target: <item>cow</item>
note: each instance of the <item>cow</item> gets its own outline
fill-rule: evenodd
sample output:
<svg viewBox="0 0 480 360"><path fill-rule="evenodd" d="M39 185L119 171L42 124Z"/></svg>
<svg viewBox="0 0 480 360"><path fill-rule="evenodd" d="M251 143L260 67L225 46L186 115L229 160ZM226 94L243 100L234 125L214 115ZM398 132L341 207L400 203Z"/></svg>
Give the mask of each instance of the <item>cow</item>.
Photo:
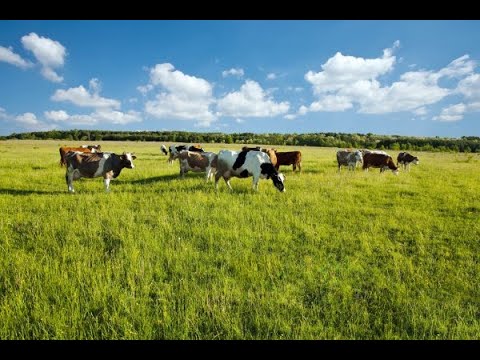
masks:
<svg viewBox="0 0 480 360"><path fill-rule="evenodd" d="M400 163L402 165L404 170L406 170L410 171L410 164L412 163L418 166L419 162L419 161L418 157L412 155L406 152L402 152L398 154L397 159L397 167Z"/></svg>
<svg viewBox="0 0 480 360"><path fill-rule="evenodd" d="M60 158L60 166L62 166L66 165L66 154L69 152L93 153L98 152L95 148L89 149L91 148L85 147L65 147L65 146L59 148Z"/></svg>
<svg viewBox="0 0 480 360"><path fill-rule="evenodd" d="M122 169L125 168L133 169L134 167L133 160L137 158L134 154L124 152L121 156L114 153L89 153L69 152L66 157L67 168L65 177L69 193L74 193L73 181L84 177L93 178L103 176L106 192L108 192L110 180L119 176Z"/></svg>
<svg viewBox="0 0 480 360"><path fill-rule="evenodd" d="M361 151L363 156L368 153L381 154L389 156L390 155L385 152L386 151L380 150L374 150L364 149L359 150Z"/></svg>
<svg viewBox="0 0 480 360"><path fill-rule="evenodd" d="M341 166L347 166L349 170L350 170L354 171L357 165L357 163L362 163L363 161L363 156L361 151L359 150L354 151L348 150L338 150L336 154L338 166L338 170L340 173L341 169Z"/></svg>
<svg viewBox="0 0 480 360"><path fill-rule="evenodd" d="M230 182L230 178L235 177L242 178L253 177L253 187L254 191L258 191L258 183L260 178L265 179L272 179L274 186L281 192L285 192L284 183L285 179L284 175L278 172L273 165L268 155L261 151L244 151L240 152L228 150L222 150L218 153L217 164L217 171L215 175L215 190L218 191L218 182L221 176L223 177L229 189L232 190Z"/></svg>
<svg viewBox="0 0 480 360"><path fill-rule="evenodd" d="M163 143L160 148L161 151L164 155L168 155L168 152L166 147Z"/></svg>
<svg viewBox="0 0 480 360"><path fill-rule="evenodd" d="M383 154L375 153L370 153L363 154L363 169L368 171L369 167L380 168L381 173L386 170L390 169L396 175L398 175L398 168L395 164L391 156Z"/></svg>
<svg viewBox="0 0 480 360"><path fill-rule="evenodd" d="M179 159L180 167L180 176L183 178L188 171L199 172L206 172L206 182L212 177L217 166L217 154L210 152L201 152L203 153L189 151L187 150L182 150L174 156L174 161L177 157Z"/></svg>
<svg viewBox="0 0 480 360"><path fill-rule="evenodd" d="M300 151L296 151L282 152L275 151L276 159L276 163L273 164L278 172L280 166L283 165L292 165L292 168L294 172L298 166L299 171L301 172L301 164L302 156Z"/></svg>
<svg viewBox="0 0 480 360"><path fill-rule="evenodd" d="M171 164L173 163L174 159L173 157L179 152L183 150L187 150L195 152L204 152L204 149L198 144L179 145L175 145L173 144L169 146L168 150L169 154L168 163Z"/></svg>

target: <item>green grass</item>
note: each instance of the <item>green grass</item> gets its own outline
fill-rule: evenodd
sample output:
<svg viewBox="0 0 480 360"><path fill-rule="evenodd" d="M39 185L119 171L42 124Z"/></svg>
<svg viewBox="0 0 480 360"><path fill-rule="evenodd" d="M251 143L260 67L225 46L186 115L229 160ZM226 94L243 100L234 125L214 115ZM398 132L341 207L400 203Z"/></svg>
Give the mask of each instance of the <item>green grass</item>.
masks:
<svg viewBox="0 0 480 360"><path fill-rule="evenodd" d="M105 194L102 178L75 180L76 194L67 193L64 168L59 168L59 146L80 144L76 142L42 141L0 141L0 339L480 339L480 295L480 188L479 183L480 159L479 154L417 153L421 164L396 176L376 170L337 173L335 149L303 147L303 173L292 173L291 167L284 167L286 193L277 192L270 180L261 180L258 193L251 191L252 179L232 179L232 193L220 179L218 194L214 190L213 182L205 183L203 174L189 172L184 180L178 179L178 163L169 166L157 143L127 142L101 142L103 150L136 152L135 169L126 169L110 183L111 193ZM241 145L203 144L207 150L240 149ZM296 147L276 147L282 151Z"/></svg>

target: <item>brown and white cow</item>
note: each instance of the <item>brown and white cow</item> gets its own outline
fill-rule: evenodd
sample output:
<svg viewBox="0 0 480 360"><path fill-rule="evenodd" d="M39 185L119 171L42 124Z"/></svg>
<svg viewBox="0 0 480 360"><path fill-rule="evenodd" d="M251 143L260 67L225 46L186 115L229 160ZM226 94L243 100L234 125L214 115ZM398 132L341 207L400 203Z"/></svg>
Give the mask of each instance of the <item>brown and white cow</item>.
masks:
<svg viewBox="0 0 480 360"><path fill-rule="evenodd" d="M82 147L84 146L78 147L68 147L64 146L59 148L60 158L60 166L62 166L66 165L66 154L69 152L93 153L99 152L96 148L92 147L93 148L89 148L87 144L87 147Z"/></svg>
<svg viewBox="0 0 480 360"><path fill-rule="evenodd" d="M407 152L402 152L398 154L397 159L397 167L400 163L402 165L404 170L406 170L410 171L410 164L412 163L418 166L419 162L419 161L418 157L412 155Z"/></svg>
<svg viewBox="0 0 480 360"><path fill-rule="evenodd" d="M342 165L347 166L349 170L353 170L353 172L356 168L358 162L359 163L363 162L363 156L361 151L359 150L354 151L350 150L338 150L336 154L338 166L338 170L340 173L341 167Z"/></svg>
<svg viewBox="0 0 480 360"><path fill-rule="evenodd" d="M189 151L187 150L182 150L174 156L173 161L177 158L179 159L180 167L180 176L183 178L188 171L199 172L206 172L206 181L213 177L215 171L217 166L217 154L210 152L201 152L203 153Z"/></svg>
<svg viewBox="0 0 480 360"><path fill-rule="evenodd" d="M137 157L133 154L124 152L121 156L114 153L89 153L69 152L66 156L67 168L65 177L69 192L74 193L73 181L83 177L92 178L103 176L104 179L105 189L108 193L110 180L119 176L122 169L127 168L134 169L133 161Z"/></svg>
<svg viewBox="0 0 480 360"><path fill-rule="evenodd" d="M168 160L167 160L169 164L172 164L174 160L174 156L176 156L179 152L183 150L187 150L195 152L204 152L204 150L201 146L200 144L194 144L178 145L172 144L171 146L170 144L168 151L170 155L169 156Z"/></svg>
<svg viewBox="0 0 480 360"><path fill-rule="evenodd" d="M99 152L101 152L101 146L100 144L92 145L85 144L80 146L83 148L86 148L90 149L92 153Z"/></svg>
<svg viewBox="0 0 480 360"><path fill-rule="evenodd" d="M369 152L363 155L363 169L368 171L370 167L376 168L380 168L380 172L390 169L396 175L398 175L398 168L395 164L391 156L383 154Z"/></svg>

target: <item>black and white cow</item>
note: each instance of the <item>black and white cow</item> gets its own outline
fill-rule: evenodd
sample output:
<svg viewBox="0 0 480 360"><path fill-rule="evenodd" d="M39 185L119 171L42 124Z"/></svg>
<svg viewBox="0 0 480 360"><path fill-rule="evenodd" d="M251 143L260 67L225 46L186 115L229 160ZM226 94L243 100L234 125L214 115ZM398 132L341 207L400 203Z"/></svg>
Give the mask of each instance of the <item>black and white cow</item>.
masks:
<svg viewBox="0 0 480 360"><path fill-rule="evenodd" d="M69 192L74 192L73 181L84 177L93 178L103 176L104 179L105 189L108 193L110 180L119 176L122 169L127 168L134 169L133 161L137 157L133 154L124 152L121 156L114 153L85 153L69 152L66 157L67 169L65 177Z"/></svg>
<svg viewBox="0 0 480 360"><path fill-rule="evenodd" d="M253 189L258 191L258 183L260 178L265 179L272 179L274 185L280 192L285 192L284 182L285 178L283 174L278 172L273 165L269 157L265 152L259 151L242 151L240 152L228 150L222 150L218 153L217 162L217 171L215 175L215 188L217 191L219 178L223 177L229 189L232 190L230 180L232 177L245 178L252 176L253 178Z"/></svg>
<svg viewBox="0 0 480 360"><path fill-rule="evenodd" d="M203 153L189 151L187 150L182 150L174 156L173 161L177 158L179 159L180 167L180 175L183 179L185 174L189 171L198 172L206 172L206 182L213 176L217 165L217 154L210 152L201 152Z"/></svg>
<svg viewBox="0 0 480 360"><path fill-rule="evenodd" d="M354 151L344 150L339 150L336 154L338 166L338 170L340 173L341 167L342 165L347 166L349 170L355 170L357 163L362 163L363 161L363 156L361 151L359 150Z"/></svg>
<svg viewBox="0 0 480 360"><path fill-rule="evenodd" d="M402 152L398 154L397 159L397 167L400 163L405 171L406 170L410 171L410 164L412 163L418 166L419 162L419 161L418 157L412 155L407 152Z"/></svg>

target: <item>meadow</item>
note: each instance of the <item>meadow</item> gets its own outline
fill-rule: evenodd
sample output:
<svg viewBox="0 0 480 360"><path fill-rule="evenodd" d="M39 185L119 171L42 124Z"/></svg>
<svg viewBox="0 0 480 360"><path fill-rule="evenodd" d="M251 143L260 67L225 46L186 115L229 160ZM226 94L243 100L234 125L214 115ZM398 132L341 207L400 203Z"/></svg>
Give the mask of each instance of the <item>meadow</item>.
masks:
<svg viewBox="0 0 480 360"><path fill-rule="evenodd" d="M111 193L105 193L102 178L75 180L75 195L67 192L65 169L60 167L58 147L88 142L0 140L0 339L480 339L480 211L480 154L413 152L421 162L396 176L389 172L337 171L335 148L275 146L280 150L302 150L302 174L292 172L291 167L280 167L286 177L284 194L277 191L270 180L260 180L258 193L251 189L253 179L231 179L232 193L221 179L216 193L212 182L205 183L204 174L189 172L183 180L178 178L178 162L169 165L157 142L99 142L105 151L136 153L135 169L126 169L110 183ZM226 149L240 150L242 144L202 144L207 151ZM398 151L387 151L396 159Z"/></svg>

